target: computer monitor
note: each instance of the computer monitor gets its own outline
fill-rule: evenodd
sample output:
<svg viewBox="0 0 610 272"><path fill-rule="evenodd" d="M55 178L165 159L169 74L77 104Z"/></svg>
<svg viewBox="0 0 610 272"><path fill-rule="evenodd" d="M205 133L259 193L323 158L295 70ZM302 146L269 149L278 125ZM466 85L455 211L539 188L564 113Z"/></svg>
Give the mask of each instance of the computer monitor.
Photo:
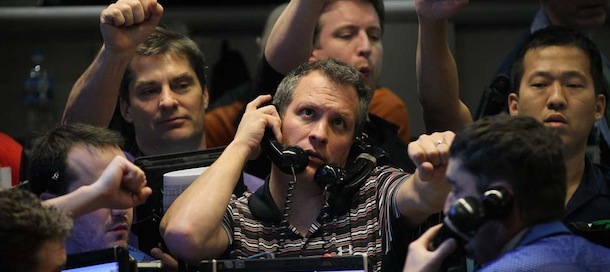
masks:
<svg viewBox="0 0 610 272"><path fill-rule="evenodd" d="M69 254L67 257L67 262L62 271L67 272L132 272L135 266L135 262L130 258L128 249L124 247L120 247L116 247L74 254Z"/></svg>
<svg viewBox="0 0 610 272"><path fill-rule="evenodd" d="M139 157L133 162L144 171L147 179L147 185L152 189L152 193L148 198L144 204L140 205L135 208L135 218L132 230L138 237L138 245L139 249L145 252L149 252L152 248L157 246L162 240L159 233L159 227L160 221L165 211L163 209L163 174L174 171L209 166L220 156L225 147L219 147L196 151Z"/></svg>
<svg viewBox="0 0 610 272"><path fill-rule="evenodd" d="M368 261L367 254L362 255L323 257L322 256L298 257L291 257L267 259L243 259L221 260L210 260L202 261L198 268L197 272L240 272L244 271L253 272L313 272L317 271L336 272L365 272L372 271L371 265Z"/></svg>

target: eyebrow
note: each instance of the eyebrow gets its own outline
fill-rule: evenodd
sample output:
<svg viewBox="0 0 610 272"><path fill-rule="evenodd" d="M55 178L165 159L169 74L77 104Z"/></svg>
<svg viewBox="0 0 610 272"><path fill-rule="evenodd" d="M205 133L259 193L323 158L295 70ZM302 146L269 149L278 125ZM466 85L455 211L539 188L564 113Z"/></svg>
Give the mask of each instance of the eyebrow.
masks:
<svg viewBox="0 0 610 272"><path fill-rule="evenodd" d="M194 76L187 72L185 72L183 73L171 78L170 81L183 80L189 80L194 82ZM134 83L134 87L146 86L151 85L157 85L158 83L158 81L152 80L148 80L144 81L135 81Z"/></svg>
<svg viewBox="0 0 610 272"><path fill-rule="evenodd" d="M575 77L580 79L585 80L587 79L586 75L578 71L571 70L569 71L561 72L559 76L560 79L564 79L571 78ZM554 77L553 73L548 72L544 71L535 71L527 78L530 79L537 76L538 76L550 78Z"/></svg>

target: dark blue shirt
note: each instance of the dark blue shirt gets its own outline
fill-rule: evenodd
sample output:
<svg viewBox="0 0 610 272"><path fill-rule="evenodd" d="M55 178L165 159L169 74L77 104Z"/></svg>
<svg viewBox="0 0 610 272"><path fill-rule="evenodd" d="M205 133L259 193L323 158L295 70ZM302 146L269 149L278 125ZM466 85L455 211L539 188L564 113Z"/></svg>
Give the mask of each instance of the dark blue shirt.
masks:
<svg viewBox="0 0 610 272"><path fill-rule="evenodd" d="M579 186L567 204L565 213L564 222L585 222L589 223L597 220L610 219L610 176L607 169L592 163L587 159L585 161L585 170Z"/></svg>
<svg viewBox="0 0 610 272"><path fill-rule="evenodd" d="M608 271L610 268L610 249L592 243L579 236L571 234L567 228L559 221L552 221L554 222L545 223L532 226L525 234L514 249L509 251L480 269L479 271L584 271Z"/></svg>

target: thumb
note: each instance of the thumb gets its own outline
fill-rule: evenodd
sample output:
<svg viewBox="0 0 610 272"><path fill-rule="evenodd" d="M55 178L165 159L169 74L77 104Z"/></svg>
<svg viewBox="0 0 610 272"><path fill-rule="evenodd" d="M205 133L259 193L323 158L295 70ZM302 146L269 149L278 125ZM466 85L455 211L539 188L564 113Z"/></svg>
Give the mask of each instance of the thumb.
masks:
<svg viewBox="0 0 610 272"><path fill-rule="evenodd" d="M427 181L431 179L433 175L434 170L434 166L430 163L428 162L424 162L417 167L418 176L421 181Z"/></svg>

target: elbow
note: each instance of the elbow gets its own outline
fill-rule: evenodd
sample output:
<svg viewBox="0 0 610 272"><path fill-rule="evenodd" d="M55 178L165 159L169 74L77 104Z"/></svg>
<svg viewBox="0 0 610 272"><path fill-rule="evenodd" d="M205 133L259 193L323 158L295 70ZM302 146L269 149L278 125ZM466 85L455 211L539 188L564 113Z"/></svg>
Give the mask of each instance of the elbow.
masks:
<svg viewBox="0 0 610 272"><path fill-rule="evenodd" d="M168 225L170 226L161 226L160 233L169 251L175 257L189 264L196 264L204 259L203 251L199 243L196 241L193 230L183 227Z"/></svg>
<svg viewBox="0 0 610 272"><path fill-rule="evenodd" d="M205 259L209 259L219 257L226 249L226 243L223 247L211 233L215 233L214 231L206 232L204 226L194 224L190 224L186 222L173 223L162 220L160 228L160 233L168 249L172 254L172 255L189 264L195 265Z"/></svg>

